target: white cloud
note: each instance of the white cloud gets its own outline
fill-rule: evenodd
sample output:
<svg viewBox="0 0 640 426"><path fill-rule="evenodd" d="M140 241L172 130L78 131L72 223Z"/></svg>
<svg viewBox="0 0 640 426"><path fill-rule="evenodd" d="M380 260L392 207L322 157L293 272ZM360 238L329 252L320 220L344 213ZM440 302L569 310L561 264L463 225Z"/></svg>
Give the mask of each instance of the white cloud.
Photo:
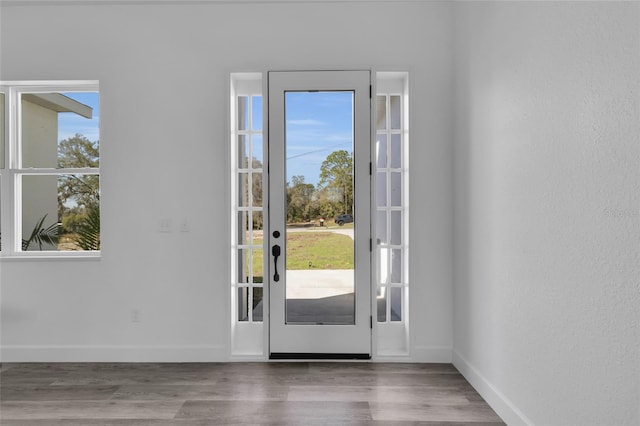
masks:
<svg viewBox="0 0 640 426"><path fill-rule="evenodd" d="M348 142L352 142L353 138L353 135L349 133L344 133L346 134L332 134L328 135L323 139L329 142L342 142L346 143Z"/></svg>
<svg viewBox="0 0 640 426"><path fill-rule="evenodd" d="M317 120L313 119L295 119L293 120L287 120L287 124L293 125L310 126L323 126L327 123Z"/></svg>

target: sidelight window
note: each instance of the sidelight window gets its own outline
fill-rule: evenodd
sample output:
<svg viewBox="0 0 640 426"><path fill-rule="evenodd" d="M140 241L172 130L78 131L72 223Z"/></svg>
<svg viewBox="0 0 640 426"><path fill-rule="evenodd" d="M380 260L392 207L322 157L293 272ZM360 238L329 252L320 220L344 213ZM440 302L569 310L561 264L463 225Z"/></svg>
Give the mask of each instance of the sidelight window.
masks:
<svg viewBox="0 0 640 426"><path fill-rule="evenodd" d="M264 286L265 277L264 254L264 224L265 220L263 198L264 161L262 80L260 73L233 73L231 77L230 133L232 209L231 218L231 286L233 355L260 355L263 349Z"/></svg>
<svg viewBox="0 0 640 426"><path fill-rule="evenodd" d="M379 336L379 352L398 354L404 352L408 346L407 338L408 334L407 316L409 284L408 279L408 123L408 85L406 73L391 73L379 72L377 76L375 162L375 205L377 273L377 296L376 301Z"/></svg>

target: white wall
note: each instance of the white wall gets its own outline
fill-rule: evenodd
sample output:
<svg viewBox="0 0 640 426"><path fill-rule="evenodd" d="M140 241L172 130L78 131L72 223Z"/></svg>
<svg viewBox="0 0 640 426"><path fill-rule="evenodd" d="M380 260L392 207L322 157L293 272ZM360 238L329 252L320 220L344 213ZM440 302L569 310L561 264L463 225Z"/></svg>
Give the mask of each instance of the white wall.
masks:
<svg viewBox="0 0 640 426"><path fill-rule="evenodd" d="M508 422L515 424L528 422L539 425L640 425L640 315L640 123L640 3L602 2L471 2L456 5L456 74L454 283L455 330L454 362Z"/></svg>
<svg viewBox="0 0 640 426"><path fill-rule="evenodd" d="M229 330L228 151L228 81L230 72L283 69L377 68L382 71L410 71L412 128L411 209L412 248L410 260L412 351L415 360L450 361L452 341L451 238L452 209L451 144L451 6L446 3L306 3L230 2L179 5L158 2L141 5L64 5L22 4L15 2L2 5L0 27L0 80L96 79L101 83L102 257L101 261L2 261L1 266L2 361L102 360L177 361L227 359ZM172 218L174 233L158 233L162 218ZM185 217L192 227L189 233L178 232L178 226ZM131 310L139 309L141 322L131 323Z"/></svg>

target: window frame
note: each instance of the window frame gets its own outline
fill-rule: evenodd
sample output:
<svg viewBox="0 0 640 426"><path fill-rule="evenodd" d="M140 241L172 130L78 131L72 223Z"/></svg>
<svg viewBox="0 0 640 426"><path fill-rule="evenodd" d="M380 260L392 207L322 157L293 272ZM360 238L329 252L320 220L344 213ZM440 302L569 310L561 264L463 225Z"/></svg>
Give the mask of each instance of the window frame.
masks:
<svg viewBox="0 0 640 426"><path fill-rule="evenodd" d="M251 225L253 218L253 213L262 214L263 230L268 228L268 222L266 201L268 192L266 183L267 163L265 114L266 112L264 90L265 79L262 73L252 72L232 72L229 76L229 144L230 208L230 290L231 354L232 358L247 359L262 358L266 352L268 313L268 304L264 303L268 298L268 287L265 283L269 268L266 259L268 239L263 237L263 244L255 244L252 238L248 241L239 241L238 235L242 227L238 220L238 213L242 212L246 214ZM254 170L252 160L244 167L239 167L238 148L238 136L246 137L245 144L250 147L246 155L251 156L254 147L253 138L259 136L262 141L262 167ZM253 173L261 173L262 183L262 201L260 207L253 204ZM242 206L239 195L238 181L241 174L246 174L250 187L247 206ZM253 318L253 295L256 288L262 288L263 313L262 319ZM239 129L238 102L239 97L247 97L248 117L245 129ZM246 320L239 320L239 289L247 288L248 296L246 302L248 310ZM261 253L262 259L263 283L253 283L253 263ZM248 282L242 282L239 272L242 262L238 254L241 250L248 259L245 266L249 269ZM253 100L256 96L261 98L262 117L253 117ZM260 129L254 129L253 124L257 119L261 124Z"/></svg>
<svg viewBox="0 0 640 426"><path fill-rule="evenodd" d="M75 168L23 167L21 163L22 157L22 95L33 93L91 92L100 94L98 81L92 80L72 81L0 81L0 92L5 93L5 151L4 164L0 164L0 181L1 188L0 197L1 220L0 227L2 231L3 241L0 259L5 260L66 259L100 259L102 250L44 250L22 251L22 208L23 202L22 179L25 176L96 175L101 180L101 141L98 146L100 162L98 167Z"/></svg>
<svg viewBox="0 0 640 426"><path fill-rule="evenodd" d="M410 354L409 324L410 320L409 299L409 203L409 164L410 160L409 101L410 93L408 72L391 72L377 71L376 76L376 86L374 102L376 115L374 119L372 144L377 145L379 136L384 135L386 139L385 149L386 167L378 167L377 149L374 145L372 158L374 183L372 189L375 194L372 205L375 225L373 229L376 264L374 291L378 298L383 296L385 300L385 316L383 321L378 319L377 302L373 307L374 322L377 330L376 357L404 357ZM401 320L393 320L391 313L391 289L400 289ZM391 127L390 100L392 96L399 96L400 110L399 128ZM400 135L400 167L391 167L392 135ZM400 280L391 282L392 254L394 250L399 251L401 256L400 269ZM391 226L391 215L393 211L400 216L400 243L392 243ZM392 173L400 173L400 205L394 205L392 199ZM385 96L385 129L377 129L378 97ZM377 201L378 181L381 173L385 177L385 206L379 206ZM387 241L383 245L378 240L379 212L384 212L385 221L383 225ZM389 277L388 282L383 275ZM383 256L386 250L387 256Z"/></svg>

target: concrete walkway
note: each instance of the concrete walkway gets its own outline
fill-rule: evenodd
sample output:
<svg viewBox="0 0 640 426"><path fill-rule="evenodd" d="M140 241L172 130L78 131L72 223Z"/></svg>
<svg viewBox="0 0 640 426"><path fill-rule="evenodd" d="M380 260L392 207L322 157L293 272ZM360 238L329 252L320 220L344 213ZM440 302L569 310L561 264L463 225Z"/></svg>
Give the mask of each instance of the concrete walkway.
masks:
<svg viewBox="0 0 640 426"><path fill-rule="evenodd" d="M287 299L317 299L348 294L354 292L354 270L312 270L290 270L286 272L286 293Z"/></svg>

